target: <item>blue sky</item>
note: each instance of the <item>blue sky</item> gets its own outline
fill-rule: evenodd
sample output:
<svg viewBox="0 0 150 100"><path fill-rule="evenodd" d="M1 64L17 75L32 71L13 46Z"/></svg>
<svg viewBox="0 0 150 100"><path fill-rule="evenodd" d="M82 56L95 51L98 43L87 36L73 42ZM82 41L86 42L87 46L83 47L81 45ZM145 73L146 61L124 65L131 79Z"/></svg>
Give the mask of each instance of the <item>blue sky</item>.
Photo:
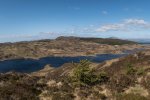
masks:
<svg viewBox="0 0 150 100"><path fill-rule="evenodd" d="M29 40L34 40L48 38L53 38L64 35L66 36L75 35L73 36L96 37L108 37L131 38L150 38L150 15L149 11L150 7L150 0L0 0L0 42L9 42Z"/></svg>

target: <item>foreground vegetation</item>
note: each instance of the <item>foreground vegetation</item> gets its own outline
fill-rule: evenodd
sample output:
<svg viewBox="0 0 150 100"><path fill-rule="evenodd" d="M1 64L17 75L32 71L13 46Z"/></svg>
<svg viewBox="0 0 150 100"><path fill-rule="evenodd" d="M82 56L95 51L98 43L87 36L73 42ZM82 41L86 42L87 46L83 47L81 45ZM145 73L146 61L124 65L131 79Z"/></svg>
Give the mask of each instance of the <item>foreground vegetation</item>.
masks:
<svg viewBox="0 0 150 100"><path fill-rule="evenodd" d="M0 74L0 100L39 100L37 99L46 100L72 100L76 99L81 100L117 100L149 100L150 96L150 56L146 55L145 56L142 52L137 54L131 55L115 60L104 62L100 64L95 64L89 61L85 60L80 61L80 63L70 63L66 64L60 68L52 69L52 71L43 77L32 76L27 74L17 73L12 73Z"/></svg>

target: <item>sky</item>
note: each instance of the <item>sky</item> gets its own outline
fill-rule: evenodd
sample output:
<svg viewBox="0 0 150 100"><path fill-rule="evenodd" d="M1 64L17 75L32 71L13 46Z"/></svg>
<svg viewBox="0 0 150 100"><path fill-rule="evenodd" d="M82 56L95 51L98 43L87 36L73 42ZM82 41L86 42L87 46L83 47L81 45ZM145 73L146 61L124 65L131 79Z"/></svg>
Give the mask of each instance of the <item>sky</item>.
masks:
<svg viewBox="0 0 150 100"><path fill-rule="evenodd" d="M150 38L150 12L149 14L150 6L150 0L0 0L0 42L11 42L31 40L46 39L51 39L55 38L59 36L69 36L92 37L104 37L102 38L114 37L126 39L141 38Z"/></svg>

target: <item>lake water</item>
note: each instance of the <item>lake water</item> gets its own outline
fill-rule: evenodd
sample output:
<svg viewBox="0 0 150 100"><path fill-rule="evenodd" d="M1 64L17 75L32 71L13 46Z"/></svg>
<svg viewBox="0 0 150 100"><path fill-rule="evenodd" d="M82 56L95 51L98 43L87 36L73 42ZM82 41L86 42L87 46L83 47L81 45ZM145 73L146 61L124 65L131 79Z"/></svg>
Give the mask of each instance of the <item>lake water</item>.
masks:
<svg viewBox="0 0 150 100"><path fill-rule="evenodd" d="M141 49L128 50L122 51L125 53L123 54L100 54L93 56L85 56L69 57L53 57L53 56L41 58L37 60L33 59L16 59L10 60L0 61L0 73L3 73L11 71L22 72L28 73L40 70L44 68L47 64L49 64L54 67L59 67L65 63L74 62L80 62L78 61L86 59L89 60L93 62L99 63L104 61L109 60L116 58L122 57L127 55L130 54L136 53L136 52L144 50L143 48L139 48Z"/></svg>
<svg viewBox="0 0 150 100"><path fill-rule="evenodd" d="M11 71L24 72L28 73L32 72L37 71L44 68L45 65L49 64L54 67L59 67L65 63L74 62L79 62L80 60L87 59L93 62L98 62L98 63L102 62L106 60L109 60L120 57L125 56L125 54L100 54L102 55L90 56L85 56L69 57L47 57L41 58L37 60L33 59L18 59L10 60L0 61L0 72L7 72Z"/></svg>

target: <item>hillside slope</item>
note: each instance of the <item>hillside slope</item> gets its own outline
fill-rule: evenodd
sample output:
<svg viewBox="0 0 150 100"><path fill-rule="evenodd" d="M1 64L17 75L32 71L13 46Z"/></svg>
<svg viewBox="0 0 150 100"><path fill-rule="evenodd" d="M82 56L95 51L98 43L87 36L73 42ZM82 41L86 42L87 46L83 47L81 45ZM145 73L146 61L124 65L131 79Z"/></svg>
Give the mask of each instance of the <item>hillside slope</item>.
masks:
<svg viewBox="0 0 150 100"><path fill-rule="evenodd" d="M46 69L33 74L13 73L0 74L0 99L5 100L9 99L14 100L26 99L29 100L39 100L37 99L44 100L149 100L150 96L150 60L150 55L146 55L142 53L137 53L139 54L130 55L126 57L115 59L101 63L94 63L84 60L79 63L69 63L65 64L61 67L57 68L53 68L46 66Z"/></svg>
<svg viewBox="0 0 150 100"><path fill-rule="evenodd" d="M98 54L111 53L116 54L121 53L125 50L131 50L139 48L143 48L143 46L139 45L136 44L136 43L128 41L115 39L110 39L92 38L87 38L69 37L60 37L55 40L42 40L25 42L9 43L0 44L0 60L12 59L17 58L33 58L37 59L42 57L51 56L81 56Z"/></svg>

